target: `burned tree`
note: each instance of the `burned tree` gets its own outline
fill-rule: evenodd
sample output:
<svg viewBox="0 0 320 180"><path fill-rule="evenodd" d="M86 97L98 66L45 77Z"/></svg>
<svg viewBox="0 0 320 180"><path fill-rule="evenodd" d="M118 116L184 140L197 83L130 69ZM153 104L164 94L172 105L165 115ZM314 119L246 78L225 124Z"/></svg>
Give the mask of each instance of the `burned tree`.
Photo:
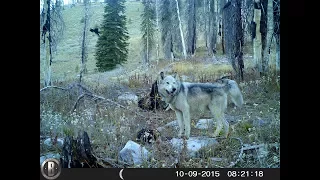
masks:
<svg viewBox="0 0 320 180"><path fill-rule="evenodd" d="M236 78L240 79L238 80L243 80L243 71L244 67L243 56L243 47L244 41L242 25L241 14L241 1L235 0L231 0L225 4L222 11L223 15L222 20L223 18L223 26L225 49L227 55L229 60L231 63L233 68L236 73Z"/></svg>

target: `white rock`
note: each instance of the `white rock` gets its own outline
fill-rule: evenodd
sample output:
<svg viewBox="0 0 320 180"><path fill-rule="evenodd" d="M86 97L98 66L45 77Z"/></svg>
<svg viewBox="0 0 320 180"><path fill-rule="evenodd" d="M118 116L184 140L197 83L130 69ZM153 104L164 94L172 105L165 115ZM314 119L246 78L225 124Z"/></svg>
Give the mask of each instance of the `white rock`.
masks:
<svg viewBox="0 0 320 180"><path fill-rule="evenodd" d="M215 121L212 119L199 119L199 120L196 125L195 127L198 129L206 129L213 128L215 124Z"/></svg>
<svg viewBox="0 0 320 180"><path fill-rule="evenodd" d="M219 144L218 143L215 138L203 137L191 137L187 140L186 141L187 145L187 149L189 154L191 157L195 157L197 152L203 147L208 146L213 146L217 144ZM180 151L182 149L183 145L183 140L180 138L174 138L170 140L172 141L171 142L172 146Z"/></svg>
<svg viewBox="0 0 320 180"><path fill-rule="evenodd" d="M40 165L42 165L42 164L45 160L50 158L54 158L58 160L60 159L60 154L59 153L53 154L55 153L48 153L43 156L40 156Z"/></svg>
<svg viewBox="0 0 320 180"><path fill-rule="evenodd" d="M128 104L135 103L133 104L138 104L138 96L132 93L127 92L119 96L118 97L118 101L122 101Z"/></svg>
<svg viewBox="0 0 320 180"><path fill-rule="evenodd" d="M138 165L142 164L142 162L147 160L150 153L148 151L145 147L143 147L135 142L130 140L126 143L126 144L124 148L119 152L119 155L121 160L130 164Z"/></svg>
<svg viewBox="0 0 320 180"><path fill-rule="evenodd" d="M47 138L43 143L45 147L51 149L49 148L53 148L53 146L51 138ZM58 147L62 149L64 141L65 140L61 138L57 138L57 145L56 143L57 147Z"/></svg>

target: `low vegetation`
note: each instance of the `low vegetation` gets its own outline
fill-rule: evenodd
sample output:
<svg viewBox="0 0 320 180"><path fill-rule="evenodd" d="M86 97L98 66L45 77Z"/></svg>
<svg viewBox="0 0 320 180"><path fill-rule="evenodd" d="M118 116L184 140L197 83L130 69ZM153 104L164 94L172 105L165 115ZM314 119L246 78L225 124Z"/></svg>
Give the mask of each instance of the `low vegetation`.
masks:
<svg viewBox="0 0 320 180"><path fill-rule="evenodd" d="M140 63L138 47L140 34L139 30L140 16L142 5L136 2L126 2L132 4L132 8L128 10L129 51L129 58L128 63L111 72L102 73L95 70L95 62L92 50L97 39L94 34L89 35L88 72L85 76L81 86L76 85L80 58L80 44L77 40L79 34L75 27L80 26L81 22L80 13L81 7L76 7L63 11L66 18L66 30L65 37L60 44L52 66L53 84L62 88L48 88L40 91L40 130L41 136L54 138L59 137L63 138L69 135L77 136L78 133L84 130L88 133L92 144L94 154L98 157L119 160L119 152L124 146L128 140L136 141L137 134L142 128L155 129L164 125L176 119L174 112L170 110L145 111L141 109L134 103L127 103L119 102L117 97L126 92L132 92L140 98L149 93L152 84L156 79L159 72L164 70L169 73L178 72L180 79L192 82L212 82L222 76L233 75L232 67L228 62L222 63L214 63L198 56L189 59L171 62L162 58L157 65L153 59L148 69ZM200 150L195 158L188 157L185 149L178 152L167 141L177 136L177 132L173 129L169 129L160 134L160 138L152 144L142 144L152 153L152 157L140 165L131 167L150 168L191 167L198 168L233 167L250 168L267 168L280 167L280 76L274 75L259 77L246 66L244 80L238 83L242 91L245 103L242 108L237 108L229 103L226 115L229 119L231 132L228 138L217 138L219 145L211 147L205 147ZM101 23L103 7L93 5L91 26ZM208 130L198 130L194 128L196 121L192 121L191 136L205 136L209 134ZM40 156L50 151L40 144ZM88 96L80 97L85 90L99 97ZM217 53L218 61L225 58ZM58 147L55 152L62 152ZM250 57L246 53L244 57ZM42 80L42 73L39 78ZM42 83L39 88L43 88Z"/></svg>

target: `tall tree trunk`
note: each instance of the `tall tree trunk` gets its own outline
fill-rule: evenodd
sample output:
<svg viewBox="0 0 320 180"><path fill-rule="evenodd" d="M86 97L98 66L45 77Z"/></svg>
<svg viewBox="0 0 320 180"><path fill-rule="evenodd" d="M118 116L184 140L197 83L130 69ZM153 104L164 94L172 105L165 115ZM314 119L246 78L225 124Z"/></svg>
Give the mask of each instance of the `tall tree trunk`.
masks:
<svg viewBox="0 0 320 180"><path fill-rule="evenodd" d="M188 0L187 16L188 20L187 27L187 33L186 37L187 41L187 54L190 55L194 55L195 50L196 46L196 13L195 0Z"/></svg>
<svg viewBox="0 0 320 180"><path fill-rule="evenodd" d="M208 54L212 56L214 55L214 51L216 48L217 37L218 33L217 18L217 13L215 9L216 4L217 3L212 0L209 0L208 5L208 14L207 12L208 19L208 34L207 39L208 43Z"/></svg>
<svg viewBox="0 0 320 180"><path fill-rule="evenodd" d="M84 17L84 22L83 35L82 39L81 54L81 62L80 77L79 82L81 83L83 75L87 71L86 67L87 55L87 47L86 43L87 39L87 34L86 34L88 27L88 8L89 10L88 0L85 0L84 5L85 16Z"/></svg>
<svg viewBox="0 0 320 180"><path fill-rule="evenodd" d="M156 56L156 62L158 66L159 60L159 47L160 39L159 35L160 37L159 26L159 12L158 5L159 7L158 1L160 0L156 0L156 5L155 3L156 9L156 54L157 58Z"/></svg>
<svg viewBox="0 0 320 180"><path fill-rule="evenodd" d="M179 4L178 5L178 0L174 0L176 1L176 7L179 24L179 28L180 30L181 40L183 49L183 53L185 60L187 57L187 56L185 44L183 32L182 27L180 15Z"/></svg>
<svg viewBox="0 0 320 180"><path fill-rule="evenodd" d="M241 15L241 1L236 0L232 0L230 1L224 5L223 10L223 31L225 34L225 42L226 50L228 57L231 62L233 68L236 73L236 78L238 78L238 80L243 80L243 71L244 67L243 56L243 45L244 41L243 37L244 37L243 33Z"/></svg>
<svg viewBox="0 0 320 180"><path fill-rule="evenodd" d="M273 36L274 29L273 26L274 22L273 15L273 0L267 0L267 8L264 9L267 9L267 14L266 12L267 18L267 27L266 40L266 44L264 50L263 48L263 53L262 70L264 74L265 72L265 74L269 72L269 62L271 54L270 53L271 44Z"/></svg>
<svg viewBox="0 0 320 180"><path fill-rule="evenodd" d="M208 20L207 11L207 0L204 0L203 4L204 4L203 6L204 10L203 8L204 16L203 14L204 24L204 33L205 45L207 49L209 55L208 45L207 34L208 36L207 25L207 18Z"/></svg>
<svg viewBox="0 0 320 180"><path fill-rule="evenodd" d="M276 71L279 72L280 70L280 0L275 0L273 1L274 17L274 34L276 41L275 39L276 45Z"/></svg>
<svg viewBox="0 0 320 180"><path fill-rule="evenodd" d="M147 64L148 66L149 62L149 28L147 28L147 33L146 31L147 35L146 50L146 59L145 57L146 61L145 64Z"/></svg>
<svg viewBox="0 0 320 180"><path fill-rule="evenodd" d="M216 29L216 44L222 43L221 42L221 35L219 35L219 31L221 22L220 19L221 21L221 15L220 10L219 6L220 8L220 2L221 4L220 0L215 0L214 2L213 0L214 6L215 17Z"/></svg>
<svg viewBox="0 0 320 180"><path fill-rule="evenodd" d="M255 36L253 40L253 53L254 57L253 58L254 62L254 66L257 72L262 72L262 65L261 67L262 61L262 43L261 38L262 40L260 29L261 11L261 9L257 9L255 6L254 11L254 17L253 19L256 26L255 32ZM260 4L260 1L259 2Z"/></svg>
<svg viewBox="0 0 320 180"><path fill-rule="evenodd" d="M276 38L276 71L279 72L280 70L280 35L279 33L278 38Z"/></svg>
<svg viewBox="0 0 320 180"><path fill-rule="evenodd" d="M44 21L45 23L43 29L45 38L44 36L44 38L46 50L45 66L44 71L45 75L44 78L44 85L46 86L50 86L51 84L51 69L52 59L51 46L51 42L50 25L51 27L50 18L50 0L46 0L44 3Z"/></svg>

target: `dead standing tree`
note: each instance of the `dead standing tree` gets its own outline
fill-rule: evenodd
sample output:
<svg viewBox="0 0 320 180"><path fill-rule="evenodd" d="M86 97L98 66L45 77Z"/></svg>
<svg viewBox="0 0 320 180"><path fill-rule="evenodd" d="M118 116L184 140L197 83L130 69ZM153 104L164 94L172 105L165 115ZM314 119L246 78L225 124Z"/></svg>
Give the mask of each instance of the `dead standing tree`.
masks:
<svg viewBox="0 0 320 180"><path fill-rule="evenodd" d="M84 23L82 37L81 54L81 67L79 77L80 75L79 82L80 83L81 83L83 75L83 74L87 72L86 63L88 55L87 48L87 35L89 20L89 4L90 6L89 0L84 0Z"/></svg>
<svg viewBox="0 0 320 180"><path fill-rule="evenodd" d="M45 55L46 53L45 58L43 58L44 64L43 62L44 69L43 67L44 79L44 86L49 86L52 84L51 81L51 67L53 59L52 54L57 51L56 50L57 44L61 38L63 34L65 25L62 16L62 1L56 0L55 4L50 1L52 0L45 0L43 5L43 9L40 15L40 23L41 45L44 45Z"/></svg>
<svg viewBox="0 0 320 180"><path fill-rule="evenodd" d="M241 1L235 0L230 0L230 1L226 3L222 10L223 15L222 15L224 38L224 42L225 50L229 60L230 60L233 68L236 74L236 78L239 80L243 80L243 71L244 67L243 56L243 48L244 40L242 24L241 15Z"/></svg>
<svg viewBox="0 0 320 180"><path fill-rule="evenodd" d="M51 25L50 18L51 20L50 11L50 0L46 0L44 3L43 17L44 17L43 21L44 23L42 27L42 33L41 35L43 39L43 43L45 43L46 56L45 61L45 67L44 72L45 70L44 81L44 85L46 86L50 86L51 84L51 71L52 57L51 46L52 48L51 31Z"/></svg>

